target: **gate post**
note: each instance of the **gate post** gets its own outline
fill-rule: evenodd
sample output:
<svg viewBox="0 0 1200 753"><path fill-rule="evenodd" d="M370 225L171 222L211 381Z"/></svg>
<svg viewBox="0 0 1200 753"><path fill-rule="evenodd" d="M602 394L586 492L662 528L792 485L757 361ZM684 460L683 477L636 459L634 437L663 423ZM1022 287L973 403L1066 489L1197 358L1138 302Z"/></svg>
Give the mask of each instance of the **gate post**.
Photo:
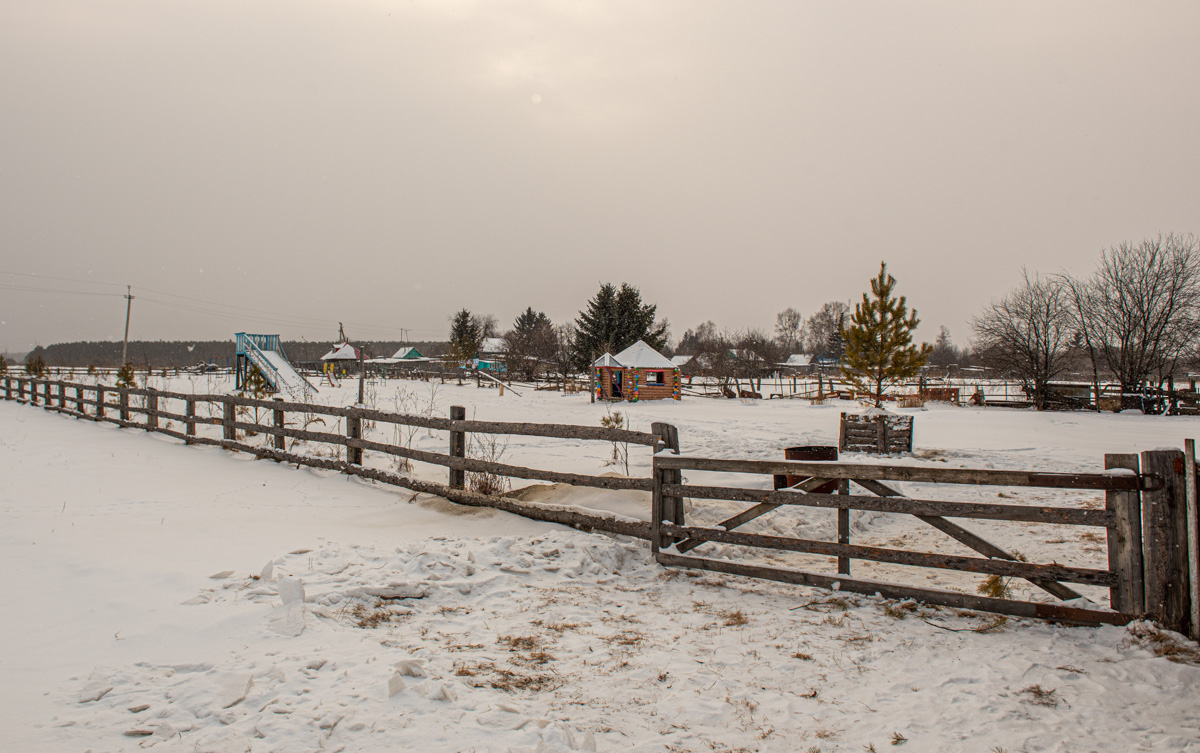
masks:
<svg viewBox="0 0 1200 753"><path fill-rule="evenodd" d="M1189 615L1190 637L1194 640L1200 638L1200 513L1197 487L1195 439L1185 439L1184 466L1186 501L1186 519L1187 561L1190 588L1189 592L1190 604Z"/></svg>
<svg viewBox="0 0 1200 753"><path fill-rule="evenodd" d="M1109 569L1117 574L1118 584L1110 589L1110 605L1116 611L1126 614L1140 616L1145 614L1145 599L1142 542L1141 500L1139 491L1106 491L1106 508L1116 516L1115 527L1107 529ZM1139 473L1139 458L1137 454L1105 454L1105 470L1124 469Z"/></svg>
<svg viewBox="0 0 1200 753"><path fill-rule="evenodd" d="M661 523L664 519L680 527L686 524L682 497L664 494L662 486L667 485L678 485L682 483L682 470L676 469L660 468L657 462L657 452L654 462L652 510L652 551L657 552L659 548L672 546L678 540L673 537L664 537L660 532ZM671 424L656 422L651 424L651 432L659 436L662 441L661 450L669 450L674 454L679 455L680 445L677 427Z"/></svg>
<svg viewBox="0 0 1200 753"><path fill-rule="evenodd" d="M451 458L465 458L466 441L465 432L451 429L450 436L449 454ZM461 468L455 468L451 466L449 470L449 486L453 489L465 489L465 471ZM450 411L450 421L465 421L465 406L451 406Z"/></svg>
<svg viewBox="0 0 1200 753"><path fill-rule="evenodd" d="M129 412L128 408L129 402L129 392L127 387L120 387L119 400L120 410L119 412L120 420L126 422L129 420Z"/></svg>
<svg viewBox="0 0 1200 753"><path fill-rule="evenodd" d="M223 418L222 422L223 428L223 438L226 440L236 440L235 413L235 406L231 397L226 396L223 400Z"/></svg>
<svg viewBox="0 0 1200 753"><path fill-rule="evenodd" d="M1162 482L1159 488L1143 492L1143 547L1144 551L1146 611L1168 629L1187 634L1190 627L1190 590L1187 559L1188 546L1183 453L1178 450L1142 452L1142 472L1156 477Z"/></svg>
<svg viewBox="0 0 1200 753"><path fill-rule="evenodd" d="M106 407L105 387L100 384L96 384L96 393L95 420L99 421L105 419Z"/></svg>

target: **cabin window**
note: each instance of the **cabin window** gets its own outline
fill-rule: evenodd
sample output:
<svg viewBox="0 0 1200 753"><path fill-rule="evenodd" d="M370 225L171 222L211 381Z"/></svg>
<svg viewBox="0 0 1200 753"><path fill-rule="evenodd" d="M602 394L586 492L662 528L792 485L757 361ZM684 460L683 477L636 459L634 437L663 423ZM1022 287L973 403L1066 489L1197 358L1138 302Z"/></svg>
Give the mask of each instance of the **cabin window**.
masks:
<svg viewBox="0 0 1200 753"><path fill-rule="evenodd" d="M646 382L647 386L654 385L660 386L665 384L664 373L663 371L646 371Z"/></svg>

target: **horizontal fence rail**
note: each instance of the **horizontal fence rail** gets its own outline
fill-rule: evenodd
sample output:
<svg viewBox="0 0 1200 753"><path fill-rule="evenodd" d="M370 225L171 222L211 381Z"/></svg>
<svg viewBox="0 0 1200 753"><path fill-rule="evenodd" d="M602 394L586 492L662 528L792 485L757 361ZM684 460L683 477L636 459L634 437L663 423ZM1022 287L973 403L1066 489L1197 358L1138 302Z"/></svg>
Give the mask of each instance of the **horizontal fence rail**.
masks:
<svg viewBox="0 0 1200 753"><path fill-rule="evenodd" d="M78 383L61 380L8 376L2 378L3 397L74 417L165 434L189 444L218 446L277 461L337 471L439 496L467 505L484 506L579 528L649 538L649 523L642 521L474 492L465 488L470 473L617 490L653 491L652 478L601 476L545 470L466 456L467 434L516 435L617 443L650 447L654 451L678 448L678 432L670 424L653 424L653 432L571 425L464 420L461 407L451 408L451 418L385 412L360 406L343 407L236 395L195 394L141 387ZM450 435L449 452L440 453L362 437L367 422L446 432ZM363 465L366 452L448 468L450 483L442 484ZM285 449L285 439L340 447L346 459L315 456ZM345 422L345 432L304 428L326 416ZM270 446L255 445L238 439L256 434L268 438ZM199 434L199 427L220 427L220 438ZM177 422L182 430L170 428L164 422Z"/></svg>

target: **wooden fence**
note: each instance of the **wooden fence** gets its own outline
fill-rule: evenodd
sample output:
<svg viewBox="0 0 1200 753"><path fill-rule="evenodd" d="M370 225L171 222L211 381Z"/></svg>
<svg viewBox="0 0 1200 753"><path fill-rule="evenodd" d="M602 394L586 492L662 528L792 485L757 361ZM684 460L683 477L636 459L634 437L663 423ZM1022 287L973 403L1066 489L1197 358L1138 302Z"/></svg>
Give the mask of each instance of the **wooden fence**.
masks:
<svg viewBox="0 0 1200 753"><path fill-rule="evenodd" d="M10 376L3 377L3 397L76 417L171 435L188 444L214 445L277 461L339 471L472 505L500 509L534 519L648 539L659 563L971 609L1078 623L1122 623L1147 615L1180 632L1200 635L1200 543L1194 442L1188 440L1186 453L1174 450L1105 456L1106 472L1085 474L960 469L819 462L726 460L659 454L664 448L679 452L679 435L672 424L653 424L651 433L585 426L464 420L465 410L455 405L449 418L395 414L358 407L349 408L222 395L202 395ZM466 435L521 435L633 444L653 448L653 474L647 479L563 473L465 457ZM1105 569L1025 562L948 518L1012 521L1102 528L1106 534L1108 561ZM476 493L465 488L468 472L603 488L641 490L653 493L650 523ZM1023 601L850 577L850 562L854 559L1026 579L1060 602ZM1105 509L958 502L908 498L887 481L1105 491ZM850 543L850 509L912 515L982 555L978 557L919 552ZM740 532L735 529L767 513L791 505L837 510L837 542ZM736 560L687 555L690 551L709 542L836 557L836 573L789 569ZM365 439L364 422L404 425L448 432L449 440L446 454ZM774 490L684 484L684 470L807 477L789 489ZM747 501L754 506L714 526L686 525L683 499ZM447 484L425 481L364 464L368 452L446 467ZM1060 603L1080 597L1066 582L1109 589L1110 610ZM338 447L343 457L321 457L285 449L287 438ZM307 427L312 416L344 418L346 432L311 431ZM269 446L244 441L249 432L270 437ZM837 494L815 491L832 481L837 483ZM869 494L850 494L851 482Z"/></svg>
<svg viewBox="0 0 1200 753"><path fill-rule="evenodd" d="M447 498L463 504L501 509L535 519L648 539L650 523L585 512L563 506L524 503L515 499L475 493L466 488L468 472L607 489L653 491L653 479L587 475L531 468L466 456L467 434L520 435L617 443L678 450L678 433L673 425L654 423L651 433L603 427L465 420L465 408L452 406L449 418L397 414L360 407L342 407L225 395L198 395L159 390L8 376L3 378L3 398L76 417L160 433L194 444L218 446L281 462L333 470ZM449 432L449 444L445 454L367 439L362 434L367 421ZM364 464L367 452L445 467L448 471L447 484L426 481ZM287 438L342 448L337 459L287 450ZM344 419L346 432L314 431L307 428L315 415ZM245 438L256 433L270 438L269 446L248 443ZM167 425L176 421L182 430Z"/></svg>
<svg viewBox="0 0 1200 753"><path fill-rule="evenodd" d="M1200 635L1198 560L1194 447L1189 440L1188 453L1160 451L1105 456L1105 472L1089 474L957 469L827 462L751 461L655 455L651 546L659 563L929 603L1013 615L1082 623L1124 623L1147 615L1180 632ZM1108 561L1105 569L1025 562L948 518L1013 521L1102 528L1106 533ZM1025 579L1055 597L1057 602L1025 601L849 577L854 559ZM1105 491L1105 509L952 502L905 497L886 481ZM912 515L983 556L979 557L940 554L851 544L849 510L877 511ZM838 521L838 542L734 531L755 518L788 506L836 509ZM681 477L684 470L801 477L808 479L786 490L689 485ZM683 499L748 501L754 506L711 527L686 524ZM754 562L752 553L756 548L836 557L837 569L833 573L775 567ZM1108 588L1110 610L1061 603L1081 596L1064 582ZM686 554L709 542L739 546L732 560ZM836 480L837 494L809 491ZM869 494L850 494L851 481Z"/></svg>

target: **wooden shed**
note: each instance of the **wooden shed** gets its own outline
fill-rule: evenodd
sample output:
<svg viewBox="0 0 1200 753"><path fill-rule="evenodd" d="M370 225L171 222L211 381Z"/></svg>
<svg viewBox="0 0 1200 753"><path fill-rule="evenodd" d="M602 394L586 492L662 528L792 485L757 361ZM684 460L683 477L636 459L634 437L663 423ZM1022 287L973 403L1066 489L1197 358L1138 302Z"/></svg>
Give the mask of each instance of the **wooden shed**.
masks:
<svg viewBox="0 0 1200 753"><path fill-rule="evenodd" d="M631 401L665 399L681 399L680 371L674 363L641 340L614 356L606 352L593 365L593 386L599 399Z"/></svg>

